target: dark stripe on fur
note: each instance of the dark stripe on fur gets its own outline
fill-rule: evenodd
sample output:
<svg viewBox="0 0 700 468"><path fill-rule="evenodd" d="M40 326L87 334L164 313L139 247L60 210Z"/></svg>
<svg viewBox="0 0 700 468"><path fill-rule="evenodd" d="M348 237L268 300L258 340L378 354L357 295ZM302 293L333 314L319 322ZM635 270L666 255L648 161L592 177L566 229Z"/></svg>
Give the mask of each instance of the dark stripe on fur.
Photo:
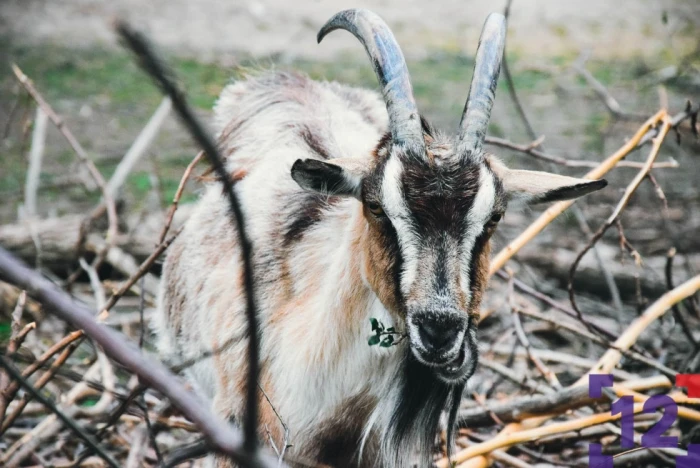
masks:
<svg viewBox="0 0 700 468"><path fill-rule="evenodd" d="M325 139L318 135L319 131L315 132L308 126L305 126L300 129L299 135L312 152L322 159L327 160L331 158L331 153L324 143Z"/></svg>
<svg viewBox="0 0 700 468"><path fill-rule="evenodd" d="M452 392L453 387L438 379L432 370L417 361L408 347L405 348L404 368L399 382L400 390L396 407L390 423L392 441L392 445L398 451L394 455L397 460L401 460L400 450L414 449L418 451L420 457L418 467L430 466L433 451L433 447L439 427L440 416Z"/></svg>
<svg viewBox="0 0 700 468"><path fill-rule="evenodd" d="M574 199L587 194L601 189L607 186L607 181L603 179L593 181L560 188L546 192L543 196L536 198L532 203L541 203L564 200Z"/></svg>
<svg viewBox="0 0 700 468"><path fill-rule="evenodd" d="M315 193L304 193L297 195L298 197L294 204L298 206L292 212L291 218L286 221L283 231L283 246L287 247L293 243L299 241L303 236L303 234L322 219L324 210L338 203L341 198L336 196L327 196Z"/></svg>
<svg viewBox="0 0 700 468"><path fill-rule="evenodd" d="M483 285L481 283L481 278L478 271L478 261L489 239L489 234L486 229L477 237L471 252L471 257L469 275L469 288L473 297L480 291Z"/></svg>

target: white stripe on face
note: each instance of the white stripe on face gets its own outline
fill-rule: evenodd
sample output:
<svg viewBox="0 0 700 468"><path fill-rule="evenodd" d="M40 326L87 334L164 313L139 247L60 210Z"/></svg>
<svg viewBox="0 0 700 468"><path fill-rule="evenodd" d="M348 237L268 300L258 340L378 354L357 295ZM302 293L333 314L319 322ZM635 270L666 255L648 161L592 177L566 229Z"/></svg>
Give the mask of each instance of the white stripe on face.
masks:
<svg viewBox="0 0 700 468"><path fill-rule="evenodd" d="M382 183L382 194L383 208L393 223L396 233L403 260L400 288L403 294L407 295L416 277L418 264L418 240L411 226L410 220L411 214L408 208L401 189L401 177L403 173L403 165L399 158L392 155L386 163Z"/></svg>
<svg viewBox="0 0 700 468"><path fill-rule="evenodd" d="M461 242L462 255L461 264L461 282L462 290L470 302L471 300L470 281L471 259L472 250L477 238L482 232L485 224L491 216L495 201L496 193L495 183L493 175L483 163L480 167L479 189L467 216L467 230Z"/></svg>

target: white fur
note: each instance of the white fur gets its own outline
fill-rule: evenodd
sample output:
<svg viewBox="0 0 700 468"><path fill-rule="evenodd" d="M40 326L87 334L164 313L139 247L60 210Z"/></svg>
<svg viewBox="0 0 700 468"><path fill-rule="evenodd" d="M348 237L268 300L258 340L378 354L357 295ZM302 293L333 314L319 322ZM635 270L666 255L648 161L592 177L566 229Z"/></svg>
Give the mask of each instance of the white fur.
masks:
<svg viewBox="0 0 700 468"><path fill-rule="evenodd" d="M478 192L467 216L467 231L462 239L461 246L462 257L461 264L461 284L464 292L470 300L471 298L471 293L469 277L469 271L471 267L471 253L476 240L483 230L485 224L492 214L496 196L494 176L486 167L480 166L480 182Z"/></svg>
<svg viewBox="0 0 700 468"><path fill-rule="evenodd" d="M401 290L404 295L408 295L411 287L415 280L418 266L418 242L410 223L410 213L401 189L401 176L403 172L403 166L401 160L395 155L391 155L386 165L382 182L382 196L385 211L391 219L395 229L404 262L401 277Z"/></svg>
<svg viewBox="0 0 700 468"><path fill-rule="evenodd" d="M388 327L396 325L363 276L363 255L356 248L358 217L362 216L360 202L349 197L328 210L325 221L307 229L302 246L290 249L288 263L294 298L284 299L276 288L259 289L258 300L262 334L261 358L268 380L263 382L276 410L290 429L291 452L301 453L316 431L335 418L337 407L350 398L365 394L382 400L400 362L396 349L367 346L371 317L379 319ZM248 234L257 250L275 249L280 245L279 219L289 213L281 196L303 193L289 175L294 160L315 157L298 137L298 128L306 124L323 128L332 158L349 157L369 160L372 150L387 127L385 105L375 93L355 90L366 103L375 123L369 123L338 94L339 85L318 83L304 78L300 91L270 84L270 90L255 90L256 81L238 83L225 88L215 108L216 127L220 135L231 121L243 119L232 140L222 142L237 148L226 164L231 173L242 168L248 174L235 185L246 218ZM160 351L171 360L194 359L234 338L234 345L224 349L216 359L203 359L187 372L201 394L211 400L214 410L225 416L242 416L243 392L237 392L227 381L244 379L246 339L235 339L245 334L244 303L241 291L238 249L219 184L210 184L171 249L182 248L184 252L175 262L169 256L164 265L164 283L154 324ZM188 292L185 301L179 305L166 288L171 280ZM173 306L184 322L178 334L167 313ZM293 99L268 107L266 103L283 98L289 92L299 92ZM354 310L349 310L344 298L353 297ZM358 317L348 329L347 315Z"/></svg>

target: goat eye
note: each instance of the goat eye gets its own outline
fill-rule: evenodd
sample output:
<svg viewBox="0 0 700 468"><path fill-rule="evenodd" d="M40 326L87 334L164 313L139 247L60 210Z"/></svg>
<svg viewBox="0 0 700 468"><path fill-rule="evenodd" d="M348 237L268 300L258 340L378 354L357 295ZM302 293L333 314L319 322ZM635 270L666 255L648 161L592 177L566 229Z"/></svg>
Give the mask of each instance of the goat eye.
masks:
<svg viewBox="0 0 700 468"><path fill-rule="evenodd" d="M493 215L492 216L489 221L489 224L494 225L496 224L502 219L503 215L502 213L497 213Z"/></svg>
<svg viewBox="0 0 700 468"><path fill-rule="evenodd" d="M381 205L375 202L368 202L368 208L371 213L376 216L384 216L384 211L381 206Z"/></svg>

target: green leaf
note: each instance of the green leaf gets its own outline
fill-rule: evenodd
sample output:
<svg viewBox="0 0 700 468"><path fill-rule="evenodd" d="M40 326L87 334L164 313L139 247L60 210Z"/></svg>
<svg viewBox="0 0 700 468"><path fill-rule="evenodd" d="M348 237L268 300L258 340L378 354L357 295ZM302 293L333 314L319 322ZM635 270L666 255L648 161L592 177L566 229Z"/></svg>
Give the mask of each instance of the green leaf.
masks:
<svg viewBox="0 0 700 468"><path fill-rule="evenodd" d="M370 319L372 332L373 331L378 330L380 327L379 322L376 318L372 318Z"/></svg>
<svg viewBox="0 0 700 468"><path fill-rule="evenodd" d="M385 347L386 348L392 346L393 340L393 336L391 335L389 335L385 337L380 344L381 347Z"/></svg>
<svg viewBox="0 0 700 468"><path fill-rule="evenodd" d="M385 330L389 333L395 333L395 329L394 327L390 327Z"/></svg>
<svg viewBox="0 0 700 468"><path fill-rule="evenodd" d="M378 344L380 342L380 338L379 335L373 335L375 336L371 336L368 341L369 346L373 346Z"/></svg>

